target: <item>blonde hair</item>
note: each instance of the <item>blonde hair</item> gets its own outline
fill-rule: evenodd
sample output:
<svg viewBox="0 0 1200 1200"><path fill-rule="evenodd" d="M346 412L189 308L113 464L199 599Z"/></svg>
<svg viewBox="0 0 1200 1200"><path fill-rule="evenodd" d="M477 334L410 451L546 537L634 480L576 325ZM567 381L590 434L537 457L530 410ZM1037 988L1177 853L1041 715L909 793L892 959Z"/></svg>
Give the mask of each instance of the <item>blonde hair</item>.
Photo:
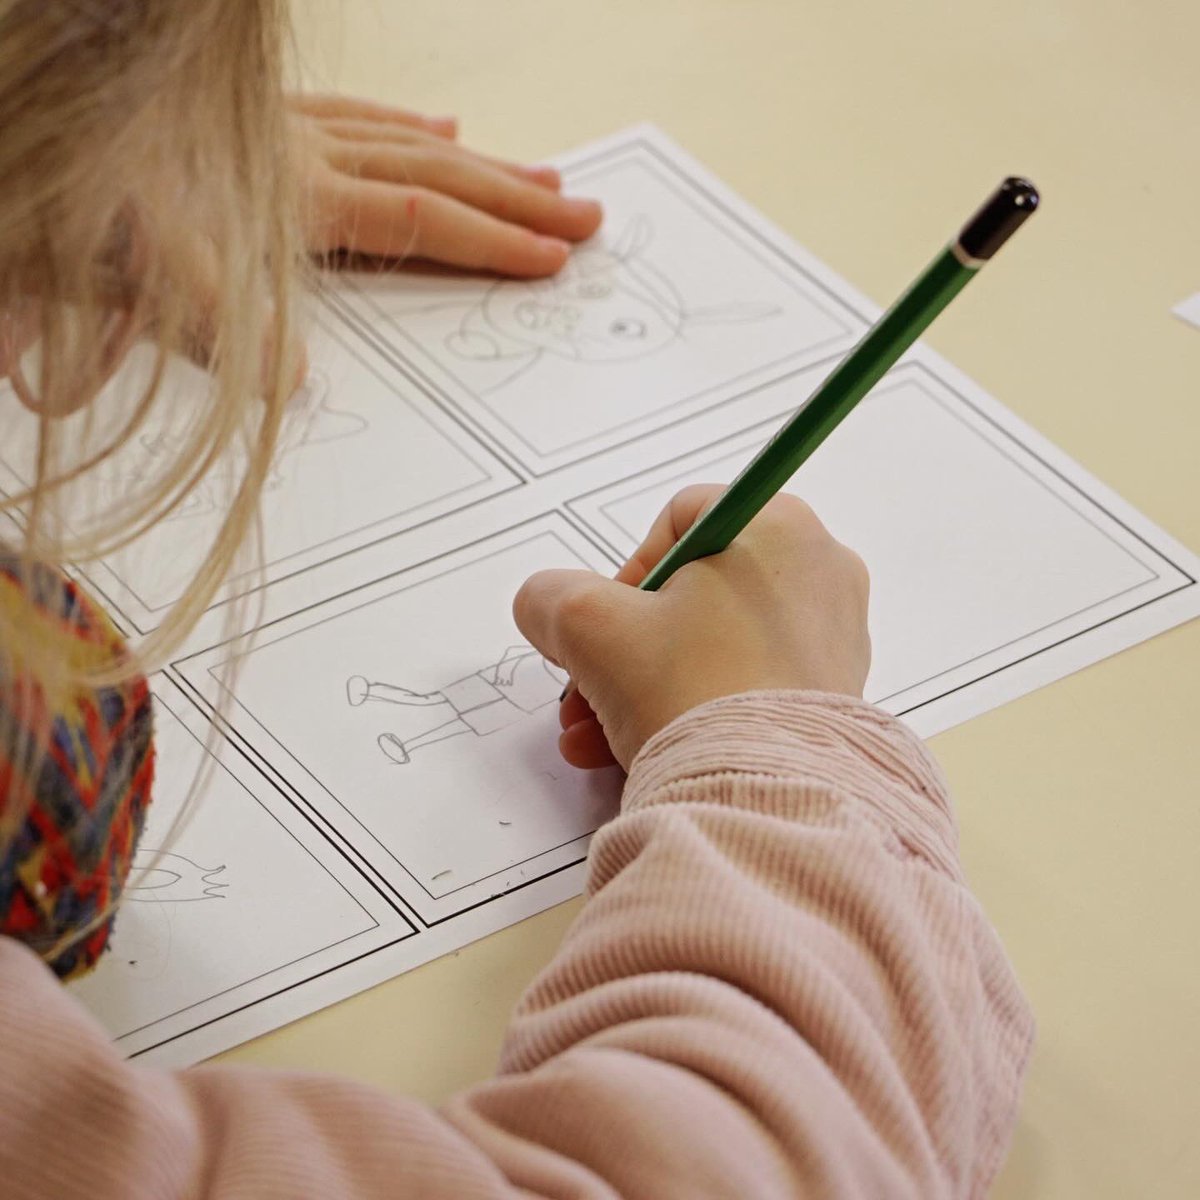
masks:
<svg viewBox="0 0 1200 1200"><path fill-rule="evenodd" d="M284 0L0 0L0 311L34 324L39 365L10 379L20 398L38 411L36 465L24 490L3 500L0 511L15 518L17 551L24 563L87 563L117 551L175 510L218 459L235 460L241 472L216 536L184 595L140 646L102 662L80 658L69 630L51 631L32 600L0 605L0 680L31 676L51 699L79 687L115 684L160 665L212 603L249 533L257 530L257 504L293 375L291 326L298 251L283 94ZM100 478L105 464L142 431L161 402L166 364L179 352L203 361L213 376L206 400L169 462L125 490L97 489L98 502L83 530L71 527L63 498L79 483ZM58 418L93 400L133 342L148 343L152 365L131 394L116 428ZM0 857L25 816L15 791L0 797Z"/></svg>

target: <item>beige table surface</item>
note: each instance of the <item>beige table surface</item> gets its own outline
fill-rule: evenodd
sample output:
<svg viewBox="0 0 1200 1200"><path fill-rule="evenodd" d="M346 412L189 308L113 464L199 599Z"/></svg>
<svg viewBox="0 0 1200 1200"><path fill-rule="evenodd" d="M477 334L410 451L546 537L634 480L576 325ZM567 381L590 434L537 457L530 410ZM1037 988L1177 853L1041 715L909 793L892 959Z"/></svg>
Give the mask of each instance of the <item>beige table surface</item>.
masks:
<svg viewBox="0 0 1200 1200"><path fill-rule="evenodd" d="M531 161L638 120L653 119L792 235L875 299L886 304L999 176L1027 172L1044 192L1044 209L928 340L1177 538L1200 550L1200 333L1169 315L1171 305L1200 287L1200 5L1194 0L906 0L594 0L303 0L297 18L307 77L316 83L461 117L470 144ZM933 744L956 789L968 875L1006 942L1039 1017L1040 1034L1012 1154L994 1194L1000 1198L1200 1197L1200 622L1193 623L938 737ZM224 1056L228 1060L333 1069L435 1101L491 1070L507 1014L526 980L547 960L578 906L569 903Z"/></svg>

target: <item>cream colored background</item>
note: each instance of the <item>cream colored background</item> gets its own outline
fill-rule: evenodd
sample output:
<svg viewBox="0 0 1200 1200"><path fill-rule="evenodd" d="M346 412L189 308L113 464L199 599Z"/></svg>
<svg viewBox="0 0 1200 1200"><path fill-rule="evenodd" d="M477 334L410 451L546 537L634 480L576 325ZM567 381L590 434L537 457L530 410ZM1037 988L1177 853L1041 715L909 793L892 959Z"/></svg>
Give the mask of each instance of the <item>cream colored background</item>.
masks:
<svg viewBox="0 0 1200 1200"><path fill-rule="evenodd" d="M1043 189L1043 211L934 330L930 342L1183 542L1200 550L1200 333L1169 316L1170 306L1200 285L1200 5L1180 0L906 0L595 0L304 0L297 17L308 77L316 83L460 117L470 144L532 161L637 120L654 119L768 215L878 301L886 304L1001 175L1024 171ZM1193 623L936 739L934 747L956 787L968 875L1004 938L1039 1016L1040 1037L1011 1158L994 1193L998 1198L1200 1197L1200 736L1200 623ZM491 1070L508 1010L577 911L571 903L226 1055L227 1060L334 1069L435 1101Z"/></svg>

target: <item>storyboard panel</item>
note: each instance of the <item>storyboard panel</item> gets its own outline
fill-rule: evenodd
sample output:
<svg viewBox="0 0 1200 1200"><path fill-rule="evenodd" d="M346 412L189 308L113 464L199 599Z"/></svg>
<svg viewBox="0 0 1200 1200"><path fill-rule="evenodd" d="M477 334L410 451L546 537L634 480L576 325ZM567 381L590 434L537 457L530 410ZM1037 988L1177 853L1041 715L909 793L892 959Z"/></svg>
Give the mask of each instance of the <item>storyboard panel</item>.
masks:
<svg viewBox="0 0 1200 1200"><path fill-rule="evenodd" d="M284 415L261 501L263 539L224 585L217 602L241 595L365 545L495 495L518 484L518 478L413 384L402 379L331 309L323 308L309 338L310 371ZM250 462L251 449L241 439L208 469L171 512L136 540L83 571L87 582L140 632L151 631L194 578L221 531ZM139 432L80 482L76 495L68 498L74 528L83 534L97 508L150 485L179 462L190 463L205 447L199 424L208 407L209 378L194 365L172 358L163 379L163 391ZM146 347L135 350L124 372L95 403L118 424L129 418L146 380L154 372L154 354ZM8 491L30 483L38 423L27 413L0 445ZM58 437L85 445L97 414L86 409L70 419Z"/></svg>
<svg viewBox="0 0 1200 1200"><path fill-rule="evenodd" d="M424 924L440 920L582 860L590 833L613 812L619 784L616 771L580 772L564 765L556 750L557 704L566 676L524 642L513 624L507 600L531 573L549 567L611 570L612 564L561 515L548 515L291 617L262 632L254 646L236 661L237 686L229 719L236 733L290 785L292 792L361 853L386 887L402 899ZM178 664L187 679L211 697L229 657L219 649Z"/></svg>
<svg viewBox="0 0 1200 1200"><path fill-rule="evenodd" d="M1098 486L1075 465L1065 473L1039 454L1017 421L973 386L953 387L935 374L937 364L917 361L896 367L783 489L808 501L834 536L857 551L870 566L873 662L865 696L930 733L975 713L1005 675L1013 687L1034 660L1099 631L1104 640L1121 637L1121 619L1135 614L1140 622L1156 602L1172 601L1196 582L1178 555L1146 521L1120 514L1096 493ZM681 486L701 480L724 484L732 480L778 427L774 421L575 500L569 507L623 556L633 550L658 512Z"/></svg>
<svg viewBox="0 0 1200 1200"><path fill-rule="evenodd" d="M155 688L157 771L155 794L107 952L94 972L70 986L129 1055L163 1047L290 991L302 991L307 982L352 960L412 936L416 930L234 749L226 744L177 689L161 678ZM185 805L197 780L204 778L203 790Z"/></svg>
<svg viewBox="0 0 1200 1200"><path fill-rule="evenodd" d="M604 202L605 229L574 254L559 276L546 280L493 282L434 275L357 275L344 296L380 345L491 435L528 471L536 475L574 463L712 407L767 380L835 356L850 345L865 324L825 283L795 246L753 216L721 184L655 131L640 129L623 139L571 157L562 165L566 183Z"/></svg>

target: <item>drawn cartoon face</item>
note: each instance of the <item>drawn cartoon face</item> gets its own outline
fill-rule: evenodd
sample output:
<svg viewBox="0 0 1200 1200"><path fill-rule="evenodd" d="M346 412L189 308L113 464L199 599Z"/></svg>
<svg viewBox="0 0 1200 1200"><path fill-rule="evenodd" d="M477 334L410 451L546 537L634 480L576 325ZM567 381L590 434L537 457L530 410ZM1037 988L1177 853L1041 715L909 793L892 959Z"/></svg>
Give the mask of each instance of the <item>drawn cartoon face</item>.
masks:
<svg viewBox="0 0 1200 1200"><path fill-rule="evenodd" d="M700 325L730 325L756 321L778 314L777 306L761 303L735 303L697 308L688 306L672 281L646 258L654 235L653 225L645 215L632 218L610 248L591 244L578 249L556 277L538 281L511 281L495 284L447 343L458 356L473 359L501 358L523 353L535 358L548 354L579 362L600 363L630 360L657 352ZM475 316L480 316L487 332L480 328Z"/></svg>
<svg viewBox="0 0 1200 1200"><path fill-rule="evenodd" d="M637 267L604 251L581 251L556 278L529 283L502 283L490 290L483 304L483 316L496 333L539 350L577 361L596 362L627 360L657 351L678 337L684 321L683 309L669 284L641 262Z"/></svg>

